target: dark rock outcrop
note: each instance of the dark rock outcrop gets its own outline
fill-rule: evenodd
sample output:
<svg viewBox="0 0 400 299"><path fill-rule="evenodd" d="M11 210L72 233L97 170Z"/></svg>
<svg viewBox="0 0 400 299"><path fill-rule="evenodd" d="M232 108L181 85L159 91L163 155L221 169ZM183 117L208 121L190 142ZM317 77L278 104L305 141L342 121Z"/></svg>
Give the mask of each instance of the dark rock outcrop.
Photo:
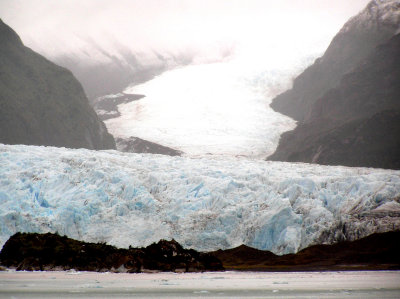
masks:
<svg viewBox="0 0 400 299"><path fill-rule="evenodd" d="M81 271L101 271L126 272L131 273L147 271L172 271L187 272L224 270L221 263L217 258L206 253L200 253L191 249L185 249L174 240L170 241L162 240L145 248L139 248L119 249L113 246L102 243L88 243L71 239L57 234L17 233L6 242L0 254L0 261L1 265L19 270L66 270L73 269Z"/></svg>
<svg viewBox="0 0 400 299"><path fill-rule="evenodd" d="M341 242L331 245L314 245L302 250L295 254L290 254L279 256L267 251L263 251L242 245L236 248L211 252L210 254L222 261L223 265L226 270L258 271L323 271L354 270L396 270L400 269L400 255L398 254L400 249L400 231L369 235L371 236L351 242L347 241Z"/></svg>
<svg viewBox="0 0 400 299"><path fill-rule="evenodd" d="M99 149L115 149L115 142L113 138L108 132L103 122L99 120L96 114L90 105L81 85L68 70L56 65L30 49L24 46L17 34L9 27L0 20L0 109L1 113L0 122L0 143L12 144L48 145L61 147Z"/></svg>
<svg viewBox="0 0 400 299"><path fill-rule="evenodd" d="M116 138L117 149L123 152L142 153L160 154L164 155L175 156L182 156L183 152L155 143L148 141L142 139L137 137L131 137L124 139L120 138Z"/></svg>
<svg viewBox="0 0 400 299"><path fill-rule="evenodd" d="M119 249L103 243L88 243L71 239L54 234L17 233L8 240L0 253L0 265L21 270L68 270L73 269L81 271L108 271L130 273L160 271L193 272L202 271L238 270L245 271L324 271L353 270L400 270L400 245L398 241L400 237L400 231L395 231L371 235L355 241L345 241L330 245L315 245L304 249L295 254L279 255L242 245L236 248L205 253L200 253L191 249L184 249L180 244L173 240L169 241L163 240L152 244L145 248L139 248Z"/></svg>
<svg viewBox="0 0 400 299"><path fill-rule="evenodd" d="M379 1L372 1L362 13L349 21L334 39L324 56L297 78L292 89L274 99L273 108L298 120L298 126L294 130L283 134L276 152L267 159L294 162L303 162L333 165L358 166L400 169L400 34L393 36L396 27L400 24L399 16L400 4L395 1L388 1L385 6ZM388 17L393 11L397 12L393 18ZM386 17L381 16L386 12Z"/></svg>
<svg viewBox="0 0 400 299"><path fill-rule="evenodd" d="M218 259L207 253L200 253L192 249L183 249L181 245L174 240L168 241L162 240L157 243L154 243L143 249L144 253L143 266L146 269L155 270L188 272L203 271L216 271L223 270L222 264Z"/></svg>
<svg viewBox="0 0 400 299"><path fill-rule="evenodd" d="M125 94L120 94L100 97L93 100L92 105L101 120L105 120L118 117L121 115L118 109L118 105L128 103L134 101L140 100L141 98L146 97L144 95L132 94Z"/></svg>

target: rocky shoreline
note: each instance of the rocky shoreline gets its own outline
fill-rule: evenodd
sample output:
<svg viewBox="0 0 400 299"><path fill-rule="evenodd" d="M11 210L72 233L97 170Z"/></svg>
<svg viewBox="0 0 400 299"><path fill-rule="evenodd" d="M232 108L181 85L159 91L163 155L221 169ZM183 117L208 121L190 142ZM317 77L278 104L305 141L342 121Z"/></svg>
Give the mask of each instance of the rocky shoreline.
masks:
<svg viewBox="0 0 400 299"><path fill-rule="evenodd" d="M35 271L68 270L105 272L130 273L161 271L182 272L218 271L223 269L222 264L218 259L207 253L200 253L191 249L184 249L174 240L169 241L163 240L143 248L131 248L127 249L119 248L103 243L90 243L79 241L55 234L15 233L5 244L0 254L1 265L18 270Z"/></svg>
<svg viewBox="0 0 400 299"><path fill-rule="evenodd" d="M35 271L50 271L69 270L126 273L153 272L195 272L228 270L245 271L285 271L289 272L298 271L400 270L400 245L398 241L400 237L400 231L369 235L365 238L350 242L346 241L330 245L315 245L302 250L295 254L276 255L271 252L259 250L243 245L236 248L205 253L198 252L192 249L184 249L179 243L174 240L169 241L163 240L143 248L120 249L104 243L90 243L74 240L57 234L17 233L8 240L0 253L0 264L5 267L18 270Z"/></svg>
<svg viewBox="0 0 400 299"><path fill-rule="evenodd" d="M220 250L210 253L221 261L226 270L252 271L271 271L278 272L283 271L287 272L302 271L356 271L375 270L400 270L400 258L398 253L400 252L400 231L377 233L355 241L345 241L330 245L314 245L304 249L294 254L276 255L268 251L263 251L248 247L244 245L231 249L225 250Z"/></svg>

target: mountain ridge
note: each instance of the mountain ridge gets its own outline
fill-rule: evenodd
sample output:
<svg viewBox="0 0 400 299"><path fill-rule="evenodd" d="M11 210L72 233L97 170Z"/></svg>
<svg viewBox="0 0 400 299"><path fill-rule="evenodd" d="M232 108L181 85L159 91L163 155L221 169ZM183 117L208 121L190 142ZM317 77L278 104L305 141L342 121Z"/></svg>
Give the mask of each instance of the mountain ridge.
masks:
<svg viewBox="0 0 400 299"><path fill-rule="evenodd" d="M97 149L115 149L115 142L112 136L108 133L104 123L100 121L95 112L90 106L82 87L70 71L51 62L24 45L18 35L8 26L0 20L0 64L1 68L0 77L0 104L2 115L0 122L0 142L11 144L51 145L61 147Z"/></svg>
<svg viewBox="0 0 400 299"><path fill-rule="evenodd" d="M400 14L396 13L394 18L378 18L385 15L393 10L397 11L400 10L400 2L396 0L390 1L371 1L366 8L347 22L333 39L322 57L319 58L301 74L294 80L292 89L288 90L274 98L270 106L276 111L289 116L296 120L301 122L306 120L309 116L311 106L327 91L338 83L343 75L350 71L360 63L364 59L380 44L385 42L397 33L400 28Z"/></svg>
<svg viewBox="0 0 400 299"><path fill-rule="evenodd" d="M271 107L298 120L298 126L293 130L283 134L276 151L267 159L281 161L317 163L321 164L372 167L395 169L400 169L400 71L400 61L398 53L400 52L400 34L396 34L379 43L371 50L372 46L400 26L400 1L371 1L359 15L350 19L333 40L325 54L296 79L292 89L275 98ZM363 46L367 49L363 53L351 52L343 59L337 52L339 48L348 48L355 49ZM334 79L328 67L337 68L336 63L340 66L343 61L350 61L347 72L342 69L334 74L340 79ZM368 42L360 38L360 32L364 35L369 32L374 38ZM325 70L317 69L321 63L325 63ZM350 41L351 36L356 37L355 41ZM290 110L280 109L285 106ZM322 85L320 80L325 80Z"/></svg>

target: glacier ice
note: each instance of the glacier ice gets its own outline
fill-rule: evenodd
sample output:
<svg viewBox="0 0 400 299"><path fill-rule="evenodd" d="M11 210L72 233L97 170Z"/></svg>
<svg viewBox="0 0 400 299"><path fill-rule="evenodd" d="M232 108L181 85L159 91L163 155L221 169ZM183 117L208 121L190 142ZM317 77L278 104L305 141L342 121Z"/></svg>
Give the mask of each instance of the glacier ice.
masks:
<svg viewBox="0 0 400 299"><path fill-rule="evenodd" d="M174 157L146 154L133 154L114 151L93 151L87 150L0 144L0 247L14 232L54 232L74 238L94 242L106 242L120 247L144 246L163 238L169 239L174 238L184 246L204 251L237 246L243 243L261 249L270 250L279 254L294 252L313 243L329 243L343 238L354 239L376 232L400 229L400 171L264 161L231 157Z"/></svg>
<svg viewBox="0 0 400 299"><path fill-rule="evenodd" d="M146 96L140 100L118 105L119 114L114 118L105 119L106 128L115 136L124 139L136 137L170 147L191 155L201 155L209 153L215 155L242 155L254 157L267 157L274 152L278 144L280 136L283 132L294 129L295 121L288 117L276 112L269 106L272 96L289 86L293 75L300 66L293 67L290 71L286 69L282 69L267 71L254 70L248 66L249 70L245 71L241 62L234 60L222 62L187 66L167 71L151 80L139 85L134 85L123 91L127 94L142 94Z"/></svg>

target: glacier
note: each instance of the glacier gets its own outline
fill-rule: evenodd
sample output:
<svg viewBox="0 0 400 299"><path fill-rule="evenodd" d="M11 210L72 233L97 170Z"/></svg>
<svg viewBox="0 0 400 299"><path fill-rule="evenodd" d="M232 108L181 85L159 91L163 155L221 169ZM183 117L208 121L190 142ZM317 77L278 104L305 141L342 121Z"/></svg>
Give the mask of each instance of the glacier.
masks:
<svg viewBox="0 0 400 299"><path fill-rule="evenodd" d="M157 155L124 153L116 151L99 151L18 145L0 145L0 247L15 232L55 232L73 238L93 242L105 242L120 247L145 246L160 239L175 239L185 247L205 251L234 247L243 244L280 254L291 253L315 243L330 243L345 239L357 239L372 233L400 229L400 171L366 168L358 168L265 161L240 157L207 156L195 157L174 157Z"/></svg>
<svg viewBox="0 0 400 299"><path fill-rule="evenodd" d="M270 66L263 68L250 65L237 58L226 61L185 66L169 70L142 84L133 84L125 89L122 93L146 95L141 100L118 104L118 113L104 121L108 130L116 137L124 139L136 137L181 151L190 156L207 154L218 155L237 155L261 158L266 158L276 150L281 134L295 128L296 122L292 119L274 111L269 105L274 95L290 87L293 74L298 74L312 58L308 57L295 62L291 67ZM103 111L96 110L98 114L104 114Z"/></svg>

